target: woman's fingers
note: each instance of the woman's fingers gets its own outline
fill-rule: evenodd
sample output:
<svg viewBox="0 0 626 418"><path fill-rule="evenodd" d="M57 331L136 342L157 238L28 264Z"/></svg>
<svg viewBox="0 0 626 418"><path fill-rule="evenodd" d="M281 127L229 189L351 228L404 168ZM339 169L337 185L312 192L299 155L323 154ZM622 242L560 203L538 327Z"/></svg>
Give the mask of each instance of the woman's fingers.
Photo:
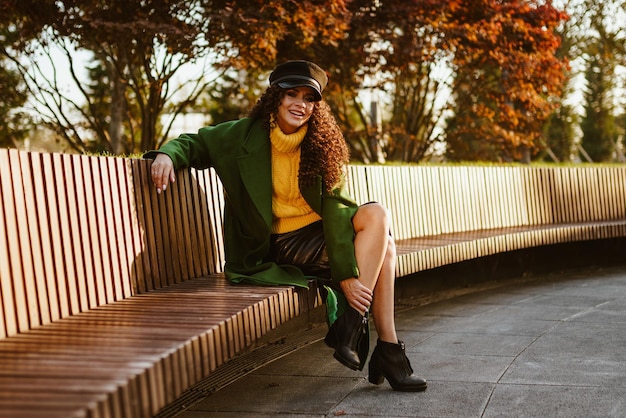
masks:
<svg viewBox="0 0 626 418"><path fill-rule="evenodd" d="M153 183L157 189L157 193L161 193L161 191L165 191L169 182L175 182L175 172L172 161L166 154L159 154L153 161L151 167L151 176Z"/></svg>
<svg viewBox="0 0 626 418"><path fill-rule="evenodd" d="M342 281L340 285L349 304L356 310L361 313L367 312L372 302L372 292L357 279L355 278L350 278Z"/></svg>

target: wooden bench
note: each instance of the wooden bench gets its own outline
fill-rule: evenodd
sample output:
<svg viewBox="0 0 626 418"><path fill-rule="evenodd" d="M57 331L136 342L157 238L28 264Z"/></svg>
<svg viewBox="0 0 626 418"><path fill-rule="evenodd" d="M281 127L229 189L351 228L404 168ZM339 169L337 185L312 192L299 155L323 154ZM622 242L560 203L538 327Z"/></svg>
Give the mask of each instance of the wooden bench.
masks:
<svg viewBox="0 0 626 418"><path fill-rule="evenodd" d="M400 277L446 265L496 254L534 247L573 242L626 237L626 166L590 167L536 167L514 166L509 167L475 166L425 167L417 166L351 166L351 192L359 202L378 201L389 208L394 222L393 231L397 246L398 260L396 275Z"/></svg>
<svg viewBox="0 0 626 418"><path fill-rule="evenodd" d="M315 289L304 291L286 287L231 286L221 274L223 261L221 238L221 186L211 171L181 174L176 185L159 197L147 181L148 161L128 159L33 153L0 150L0 416L15 417L150 417L181 394L183 390L203 378L271 330L321 304Z"/></svg>
<svg viewBox="0 0 626 418"><path fill-rule="evenodd" d="M190 387L288 320L316 310L321 303L317 289L304 290L285 287L232 286L224 280L221 228L222 189L212 170L180 172L177 183L160 197L148 183L148 162L139 160L0 150L0 416L21 417L151 417ZM625 169L621 167L591 168L467 167L388 167L350 166L350 191L360 203L376 200L388 206L394 218L393 232L398 244L398 276L402 276L456 262L517 249L564 242L626 236Z"/></svg>

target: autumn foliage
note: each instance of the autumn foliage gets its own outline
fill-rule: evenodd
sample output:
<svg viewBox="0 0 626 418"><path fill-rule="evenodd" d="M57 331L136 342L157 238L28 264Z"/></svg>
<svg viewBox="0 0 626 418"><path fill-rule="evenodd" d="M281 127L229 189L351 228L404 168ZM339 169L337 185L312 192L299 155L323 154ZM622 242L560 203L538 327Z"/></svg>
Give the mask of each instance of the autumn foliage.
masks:
<svg viewBox="0 0 626 418"><path fill-rule="evenodd" d="M328 69L331 81L325 94L345 131L356 158L365 161L398 160L421 161L436 142L447 144L448 157L458 159L516 160L541 148L541 127L553 108L552 99L559 96L566 63L553 55L560 42L553 29L567 16L553 7L549 0L397 0L275 0L217 1L185 0L126 0L98 1L58 0L0 0L0 24L25 42L13 48L21 52L27 40L52 36L48 41L69 40L76 48L94 51L94 56L106 64L106 79L112 87L111 116L104 119L122 124L117 128L89 114L90 103L85 114L92 129L110 149L113 136L130 141L123 149L139 151L158 145L167 137L159 123L162 112L181 111L199 99L202 91L212 88L209 83L196 82L189 97L179 103L171 103L172 80L184 65L211 57L213 68L242 70L263 78L277 62L288 59L311 59ZM359 93L364 87L379 92L386 106L380 125L368 114L368 105L360 102ZM78 131L65 126L61 129L79 150L85 144L74 137ZM439 76L443 67L451 74L446 79Z"/></svg>
<svg viewBox="0 0 626 418"><path fill-rule="evenodd" d="M436 142L446 144L448 158L463 160L520 160L540 150L544 144L541 135L543 123L554 109L555 100L561 93L567 61L554 56L560 41L554 30L567 16L546 1L453 0L444 2L436 0L349 2L350 18L348 33L335 47L313 48L313 57L331 70L336 82L331 100L349 138L355 154L366 161L381 161L373 147L380 147L386 160L421 161ZM367 104L358 104L357 93L368 81L371 88L378 89L389 104L382 121L382 133L376 133L367 114ZM452 73L448 78L441 78L442 67ZM282 55L285 59L294 54L292 46Z"/></svg>
<svg viewBox="0 0 626 418"><path fill-rule="evenodd" d="M457 75L453 88L455 101L455 115L448 130L447 139L450 155L464 159L492 160L496 159L515 160L523 159L526 152L534 153L542 147L541 132L543 123L554 109L551 99L560 96L567 62L556 58L555 54L560 41L553 30L566 16L548 4L536 4L526 1L497 2L493 1L459 1L452 12L450 23L445 23L451 42L449 46L454 52L453 64Z"/></svg>

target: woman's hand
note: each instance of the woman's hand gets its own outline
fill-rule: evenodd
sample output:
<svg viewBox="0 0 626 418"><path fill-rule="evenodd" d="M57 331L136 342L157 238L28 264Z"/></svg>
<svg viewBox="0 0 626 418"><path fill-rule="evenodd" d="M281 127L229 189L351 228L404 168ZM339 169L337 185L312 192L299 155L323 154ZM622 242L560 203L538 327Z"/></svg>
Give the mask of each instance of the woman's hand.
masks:
<svg viewBox="0 0 626 418"><path fill-rule="evenodd" d="M362 284L360 280L356 278L349 278L340 282L340 286L350 306L351 306L360 313L363 314L369 309L373 298L371 290Z"/></svg>
<svg viewBox="0 0 626 418"><path fill-rule="evenodd" d="M161 193L161 191L165 191L169 182L175 182L175 170L171 158L166 154L161 153L156 156L151 165L151 176L153 183L157 189L157 193Z"/></svg>

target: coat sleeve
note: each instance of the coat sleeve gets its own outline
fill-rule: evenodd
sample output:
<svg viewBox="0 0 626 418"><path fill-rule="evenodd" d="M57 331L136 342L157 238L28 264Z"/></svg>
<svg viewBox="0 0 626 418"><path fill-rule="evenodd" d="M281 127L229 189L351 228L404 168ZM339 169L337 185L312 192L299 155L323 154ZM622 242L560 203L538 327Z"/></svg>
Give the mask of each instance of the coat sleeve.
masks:
<svg viewBox="0 0 626 418"><path fill-rule="evenodd" d="M331 192L323 194L322 207L322 215L324 228L324 232L333 281L338 282L346 279L359 277L359 272L356 260L354 245L354 237L355 235L352 220L357 211L358 207L357 203L348 195L344 187L338 187Z"/></svg>
<svg viewBox="0 0 626 418"><path fill-rule="evenodd" d="M242 139L246 138L252 124L253 120L245 118L202 128L196 133L185 133L176 138L169 141L157 150L148 152L143 155L144 158L154 159L158 153L165 153L172 159L175 169L190 167L198 169L205 169L211 167L215 163L213 155L236 155L234 149L239 147Z"/></svg>

